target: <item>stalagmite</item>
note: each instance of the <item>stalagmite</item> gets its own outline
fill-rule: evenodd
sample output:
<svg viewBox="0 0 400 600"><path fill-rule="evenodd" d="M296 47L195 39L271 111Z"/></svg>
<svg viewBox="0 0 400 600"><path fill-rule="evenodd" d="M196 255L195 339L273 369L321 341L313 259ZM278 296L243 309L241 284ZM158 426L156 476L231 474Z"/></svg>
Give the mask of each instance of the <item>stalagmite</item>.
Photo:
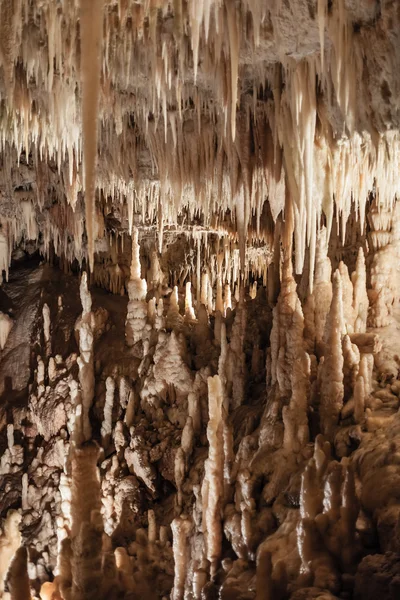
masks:
<svg viewBox="0 0 400 600"><path fill-rule="evenodd" d="M30 600L31 596L30 591L30 585L27 567L28 556L27 549L22 546L16 552L9 568L7 577L8 579L8 584L11 600Z"/></svg>
<svg viewBox="0 0 400 600"><path fill-rule="evenodd" d="M282 275L281 290L277 304L273 311L273 324L271 334L271 373L272 385L276 384L281 394L286 395L291 392L290 372L297 353L303 344L303 328L304 319L301 305L296 292L296 285L293 275L291 258L286 257L284 262Z"/></svg>
<svg viewBox="0 0 400 600"><path fill-rule="evenodd" d="M342 285L340 272L336 270L333 280L333 293L331 307L326 323L325 336L325 343L326 351L323 364L321 366L321 378L320 401L319 409L321 428L322 433L331 440L333 436L334 432L343 403L343 396L344 392L343 383L343 365L342 338L345 326L343 312Z"/></svg>
<svg viewBox="0 0 400 600"><path fill-rule="evenodd" d="M231 288L229 284L225 284L224 301L224 312L226 315L227 310L232 308Z"/></svg>
<svg viewBox="0 0 400 600"><path fill-rule="evenodd" d="M0 539L0 591L2 595L4 592L4 588L5 578L14 554L21 545L21 535L19 529L19 524L21 521L21 515L16 511L10 511L7 514L6 518L3 523Z"/></svg>
<svg viewBox="0 0 400 600"><path fill-rule="evenodd" d="M109 376L106 381L106 393L104 409L104 418L101 429L101 432L103 443L106 447L112 432L112 416L114 400L115 384L114 380Z"/></svg>
<svg viewBox="0 0 400 600"><path fill-rule="evenodd" d="M369 217L372 230L370 236L374 251L370 272L371 288L367 291L371 307L369 315L369 325L375 327L384 327L391 323L392 306L398 304L398 296L397 271L394 267L394 260L397 255L398 237L398 229L395 224L396 220L392 219L388 209L376 200L370 210ZM399 214L399 207L397 202L393 212L394 216Z"/></svg>
<svg viewBox="0 0 400 600"><path fill-rule="evenodd" d="M354 418L357 423L361 423L364 417L365 403L365 386L364 379L361 375L357 379L354 389Z"/></svg>
<svg viewBox="0 0 400 600"><path fill-rule="evenodd" d="M360 246L357 258L356 268L352 276L353 288L354 292L353 297L353 308L355 316L355 320L354 329L355 333L365 333L367 325L368 307L369 305L366 284L366 274L365 259L363 250Z"/></svg>
<svg viewBox="0 0 400 600"><path fill-rule="evenodd" d="M97 469L97 461L99 449L94 442L90 442L75 450L72 459L71 509L72 519L71 533L73 537L78 534L83 523L90 523L93 511L99 510L99 483Z"/></svg>
<svg viewBox="0 0 400 600"><path fill-rule="evenodd" d="M22 510L28 510L28 474L24 473L22 477L22 485L21 500Z"/></svg>
<svg viewBox="0 0 400 600"><path fill-rule="evenodd" d="M6 278L8 281L9 263L9 245L8 240L5 234L0 230L0 265L1 277L4 270Z"/></svg>
<svg viewBox="0 0 400 600"><path fill-rule="evenodd" d="M103 526L100 514L93 511L89 521L84 521L81 526L80 530L72 542L72 586L71 595L78 600L93 598L97 598L102 586L102 570L101 561L102 557L101 546Z"/></svg>
<svg viewBox="0 0 400 600"><path fill-rule="evenodd" d="M232 395L232 407L236 408L242 404L244 399L244 392L246 380L246 373L245 354L243 349L246 323L246 309L243 305L238 307L232 329L232 334L228 352L226 369L227 377L231 383Z"/></svg>
<svg viewBox="0 0 400 600"><path fill-rule="evenodd" d="M13 322L11 318L7 315L3 313L0 313L0 346L1 350L3 350L5 346L10 332L13 326Z"/></svg>
<svg viewBox="0 0 400 600"><path fill-rule="evenodd" d="M186 573L187 575L188 553L187 539L192 527L191 521L183 516L180 516L172 521L171 526L173 534L173 548L175 567L174 586L172 592L172 596L173 600L183 600L184 596Z"/></svg>
<svg viewBox="0 0 400 600"><path fill-rule="evenodd" d="M87 286L87 275L84 271L82 275L80 287L80 295L82 306L82 315L75 326L79 334L79 343L80 355L78 359L79 371L79 380L81 388L82 398L82 421L83 435L86 440L90 439L91 435L91 427L89 417L89 411L93 402L95 380L94 375L94 359L93 354L94 332L95 324L92 310L92 301L90 293Z"/></svg>
<svg viewBox="0 0 400 600"><path fill-rule="evenodd" d="M192 282L188 282L186 283L185 294L185 314L186 318L190 320L194 320L196 318L192 302L191 283Z"/></svg>
<svg viewBox="0 0 400 600"><path fill-rule="evenodd" d="M208 305L208 293L209 279L209 275L206 271L202 274L201 285L201 297L200 299L202 304L207 307Z"/></svg>
<svg viewBox="0 0 400 600"><path fill-rule="evenodd" d="M268 552L264 552L260 551L257 562L257 583L256 600L272 600L273 596L272 585L272 571L271 554Z"/></svg>
<svg viewBox="0 0 400 600"><path fill-rule="evenodd" d="M127 285L129 298L127 318L126 319L126 342L128 346L132 346L140 341L147 317L147 304L145 301L147 290L146 280L140 278L140 247L138 241L138 232L135 228L132 235L132 257L130 271L130 279Z"/></svg>
<svg viewBox="0 0 400 600"><path fill-rule="evenodd" d="M359 374L363 379L365 391L366 394L370 394L372 392L373 376L373 372L374 362L372 354L362 354L360 359L360 363Z"/></svg>
<svg viewBox="0 0 400 600"><path fill-rule="evenodd" d="M353 333L354 327L354 323L355 319L353 307L353 286L349 274L348 269L342 260L339 265L339 270L341 278L342 290L342 296L343 316L347 333Z"/></svg>
<svg viewBox="0 0 400 600"><path fill-rule="evenodd" d="M207 558L210 562L212 577L216 572L220 557L222 540L222 536L220 516L223 487L223 446L222 423L222 411L223 393L220 379L217 375L213 378L208 378L209 421L207 427L207 436L209 443L209 454L205 464L205 474L202 486L203 527L206 537L206 546Z"/></svg>
<svg viewBox="0 0 400 600"><path fill-rule="evenodd" d="M97 596L101 587L101 540L103 529L103 525L100 513L99 490L100 486L96 465L98 454L98 447L93 442L75 449L72 460L71 509L72 518L71 537L71 565L72 583L71 594L72 598L87 598Z"/></svg>
<svg viewBox="0 0 400 600"><path fill-rule="evenodd" d="M44 304L43 309L43 322L44 336L44 340L47 348L48 344L49 346L50 338L50 310L47 304Z"/></svg>
<svg viewBox="0 0 400 600"><path fill-rule="evenodd" d="M284 447L289 451L293 451L297 452L307 444L309 440L308 410L310 387L311 364L309 355L304 351L295 360L291 377L292 393L289 406L283 407L282 417L285 426L284 441Z"/></svg>

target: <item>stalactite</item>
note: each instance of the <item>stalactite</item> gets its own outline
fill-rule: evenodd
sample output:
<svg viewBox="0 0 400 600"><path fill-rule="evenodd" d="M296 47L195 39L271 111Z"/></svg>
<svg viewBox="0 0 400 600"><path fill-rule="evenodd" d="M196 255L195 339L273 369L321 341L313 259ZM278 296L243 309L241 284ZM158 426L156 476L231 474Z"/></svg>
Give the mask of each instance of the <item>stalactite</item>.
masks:
<svg viewBox="0 0 400 600"><path fill-rule="evenodd" d="M84 164L86 229L88 238L88 257L91 270L94 266L94 240L95 202L98 131L98 110L100 86L101 65L103 12L104 0L95 0L94 3L88 0L80 0L81 63L82 93L82 123Z"/></svg>

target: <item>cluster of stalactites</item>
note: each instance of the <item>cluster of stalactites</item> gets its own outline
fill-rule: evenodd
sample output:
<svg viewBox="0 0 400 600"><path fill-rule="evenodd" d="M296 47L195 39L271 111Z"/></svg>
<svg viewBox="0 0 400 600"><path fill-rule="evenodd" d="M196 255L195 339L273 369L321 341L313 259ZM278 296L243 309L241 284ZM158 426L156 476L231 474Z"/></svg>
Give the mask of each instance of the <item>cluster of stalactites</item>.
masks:
<svg viewBox="0 0 400 600"><path fill-rule="evenodd" d="M356 129L357 113L355 102L356 68L360 50L344 0L337 0L328 15L325 2L318 2L317 14L308 31L313 52L307 51L300 60L291 59L283 17L297 18L297 4L251 2L187 2L174 4L126 2L122 5L100 0L95 6L83 0L58 7L46 2L14 3L13 10L3 8L1 25L7 106L0 128L3 149L9 142L19 153L32 151L38 162L55 159L60 172L66 164L65 183L67 200L74 206L82 180L86 195L87 254L92 269L95 246L95 188L115 199L124 197L130 208L129 227L132 231L132 204L138 202L162 229L164 223L174 223L185 208L191 217L201 211L209 227L215 215L232 214L243 263L246 236L263 238L261 219L266 197L275 220L282 210L286 191L294 210L295 268L298 274L303 268L307 245L310 249L310 284L312 288L317 235L321 214L325 213L329 235L334 203L343 223L343 233L353 200L363 226L367 192L377 188L381 204L389 209L398 190L397 169L400 144L397 132L389 131L372 139L368 133L359 134ZM278 66L254 70L253 96L245 94L242 83L246 67L244 57L250 48L260 60ZM282 42L282 51L264 56L263 37L269 21L273 22L275 39ZM339 125L330 123L330 106L331 102L349 135L341 135ZM258 102L257 89L272 88L274 101ZM143 176L141 162L145 154L153 172ZM212 94L207 83L211 79L215 82ZM135 125L131 126L131 112L135 112ZM135 88L135 95L120 93ZM75 91L82 86L82 95Z"/></svg>
<svg viewBox="0 0 400 600"><path fill-rule="evenodd" d="M180 294L186 289L187 295L195 294L191 306L187 305L185 311L189 317L202 303L210 313L217 311L225 316L227 310L232 308L239 299L239 288L242 282L245 288L249 287L250 297L255 297L259 280L266 285L273 255L271 235L264 246L247 248L245 259L245 272L241 270L240 253L236 238L203 230L186 231L183 239L177 236L179 231L169 230L161 255L156 248L157 240L147 232L145 228L134 227L131 236L126 234L116 235L111 234L106 237L108 251L96 260L91 282L115 294L123 295L127 292L130 300L142 302L149 292L157 295L166 293L168 280L171 288L177 285ZM181 244L188 259L183 263L176 259L171 260L170 248L178 249L178 244ZM132 310L128 310L130 320L145 317L145 312L138 307L136 312L132 303ZM132 249L130 255L130 263L127 265L128 251L130 244ZM132 331L126 333L133 339L128 345L134 345ZM140 325L137 321L138 330L136 342L140 337ZM127 329L135 325L133 320ZM140 258L140 244L142 248Z"/></svg>

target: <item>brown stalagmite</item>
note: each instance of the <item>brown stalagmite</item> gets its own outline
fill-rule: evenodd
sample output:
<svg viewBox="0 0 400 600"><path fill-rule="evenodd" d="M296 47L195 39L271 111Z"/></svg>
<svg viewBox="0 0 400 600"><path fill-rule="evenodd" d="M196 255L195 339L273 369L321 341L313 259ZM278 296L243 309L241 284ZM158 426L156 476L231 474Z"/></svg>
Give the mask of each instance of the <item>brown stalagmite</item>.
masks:
<svg viewBox="0 0 400 600"><path fill-rule="evenodd" d="M82 275L80 287L80 295L82 306L82 314L76 323L75 328L79 335L79 345L80 355L78 359L79 371L79 381L81 386L82 398L82 408L77 411L78 418L82 422L78 424L77 430L83 435L84 440L91 439L91 426L89 418L89 412L93 401L95 381L94 370L94 358L93 351L95 327L94 315L92 311L92 301L87 282L87 274L85 271Z"/></svg>
<svg viewBox="0 0 400 600"><path fill-rule="evenodd" d="M283 407L282 416L285 427L284 438L284 446L287 451L291 451L298 452L309 442L308 410L310 390L310 383L311 367L309 355L305 351L301 351L299 356L295 359L291 376L292 393L289 406Z"/></svg>
<svg viewBox="0 0 400 600"><path fill-rule="evenodd" d="M354 289L353 298L353 308L355 317L354 330L355 333L365 333L367 324L368 311L369 303L366 284L366 269L364 251L360 246L357 257L356 268L352 275L353 291Z"/></svg>
<svg viewBox="0 0 400 600"><path fill-rule="evenodd" d="M344 392L345 396L349 397L352 393L354 389L360 366L360 352L357 346L351 343L350 337L346 334L343 338L342 342L343 364Z"/></svg>
<svg viewBox="0 0 400 600"><path fill-rule="evenodd" d="M72 580L71 600L81 600L98 597L100 592L102 579L101 562L101 542L103 531L103 521L100 512L100 485L97 464L99 449L96 443L90 442L74 449L71 462L72 467L71 502L72 525L71 530L71 549L70 564Z"/></svg>
<svg viewBox="0 0 400 600"><path fill-rule="evenodd" d="M28 566L28 553L26 547L22 546L16 552L9 568L7 579L8 579L8 584L10 595L10 600L31 600L30 585L27 568Z"/></svg>
<svg viewBox="0 0 400 600"><path fill-rule="evenodd" d="M364 378L360 375L357 379L354 389L354 418L356 423L360 423L364 420L365 405L366 395Z"/></svg>
<svg viewBox="0 0 400 600"><path fill-rule="evenodd" d="M268 551L264 551L261 549L257 558L257 576L256 580L257 584L256 591L256 600L273 600L272 571L271 555Z"/></svg>
<svg viewBox="0 0 400 600"><path fill-rule="evenodd" d="M72 522L71 533L72 537L76 536L80 530L82 524L91 522L91 512L100 510L100 503L99 496L100 492L99 477L97 469L97 462L99 454L99 448L95 442L87 442L82 447L74 448L71 464L72 464L71 505Z"/></svg>
<svg viewBox="0 0 400 600"><path fill-rule="evenodd" d="M89 521L82 522L79 531L72 541L72 600L89 600L98 598L101 593L103 580L102 565L102 541L103 527L102 518L100 512L92 511Z"/></svg>
<svg viewBox="0 0 400 600"><path fill-rule="evenodd" d="M173 549L175 568L174 585L171 596L173 600L183 600L184 596L188 561L188 554L189 550L188 545L188 536L192 527L192 522L187 518L182 515L172 521L171 525L173 536Z"/></svg>
<svg viewBox="0 0 400 600"><path fill-rule="evenodd" d="M281 396L288 396L291 392L291 370L295 359L303 345L303 333L304 321L302 308L296 290L296 283L293 276L293 267L289 250L286 254L282 268L282 274L281 289L277 303L273 310L273 324L271 334L271 365L272 385L277 384Z"/></svg>
<svg viewBox="0 0 400 600"><path fill-rule="evenodd" d="M325 227L319 231L316 248L316 258L314 284L313 292L307 296L304 307L305 330L304 334L306 342L306 349L311 353L316 353L320 356L323 351L323 338L326 320L329 310L332 298L332 291L331 274L332 270L331 263L327 255L328 248L327 231Z"/></svg>
<svg viewBox="0 0 400 600"><path fill-rule="evenodd" d="M0 593L4 594L4 587L5 579L11 560L21 543L21 535L19 529L19 524L21 521L21 516L17 511L9 510L7 516L3 524L3 530L0 536Z"/></svg>
<svg viewBox="0 0 400 600"><path fill-rule="evenodd" d="M348 333L354 333L354 324L355 318L353 306L353 286L349 274L347 266L341 261L339 265L339 271L341 276L342 288L342 295L343 315L347 334Z"/></svg>
<svg viewBox="0 0 400 600"><path fill-rule="evenodd" d="M103 14L104 0L80 0L80 25L81 59L82 103L82 128L84 164L85 212L88 243L88 258L91 271L94 267L94 231L95 207L98 131L98 114L101 68L101 57L103 41Z"/></svg>
<svg viewBox="0 0 400 600"><path fill-rule="evenodd" d="M0 349L3 350L6 344L8 336L13 326L13 322L11 318L7 315L1 312L0 313Z"/></svg>
<svg viewBox="0 0 400 600"><path fill-rule="evenodd" d="M325 340L325 349L324 361L321 367L321 381L319 410L321 431L329 440L333 439L334 431L338 423L339 415L343 405L343 396L344 392L343 379L343 365L342 338L345 325L344 326L342 291L341 273L337 270L334 275L333 282L333 293L331 307L326 321Z"/></svg>
<svg viewBox="0 0 400 600"><path fill-rule="evenodd" d="M146 301L147 285L146 280L141 278L140 251L140 247L138 239L138 231L135 227L132 233L132 251L130 271L130 278L127 283L127 287L129 299L126 322L126 342L128 346L133 346L141 340L143 332L146 322L148 309Z"/></svg>
<svg viewBox="0 0 400 600"><path fill-rule="evenodd" d="M115 383L112 377L108 377L106 381L106 395L104 409L104 419L102 423L101 429L101 433L103 446L107 447L110 441L110 437L112 432L112 416L114 400L115 387Z"/></svg>
<svg viewBox="0 0 400 600"><path fill-rule="evenodd" d="M397 305L399 298L398 271L396 264L398 253L398 243L399 235L397 222L400 211L400 205L397 201L392 213L376 199L369 213L369 220L371 225L370 238L371 245L374 250L370 270L370 287L368 294L370 305L368 324L372 327L385 327L391 324L393 307Z"/></svg>
<svg viewBox="0 0 400 600"><path fill-rule="evenodd" d="M243 347L246 328L246 319L247 317L245 304L242 299L237 306L235 318L232 328L231 342L230 342L225 363L223 366L232 396L231 401L231 408L235 409L243 403L246 380L246 359Z"/></svg>
<svg viewBox="0 0 400 600"><path fill-rule="evenodd" d="M220 558L222 539L221 512L223 493L223 468L224 464L223 443L223 424L222 411L223 395L221 381L218 375L208 379L209 421L207 427L207 436L209 443L209 454L205 464L205 474L201 490L203 509L203 529L205 533L207 558L210 562L211 576L213 577L217 570Z"/></svg>

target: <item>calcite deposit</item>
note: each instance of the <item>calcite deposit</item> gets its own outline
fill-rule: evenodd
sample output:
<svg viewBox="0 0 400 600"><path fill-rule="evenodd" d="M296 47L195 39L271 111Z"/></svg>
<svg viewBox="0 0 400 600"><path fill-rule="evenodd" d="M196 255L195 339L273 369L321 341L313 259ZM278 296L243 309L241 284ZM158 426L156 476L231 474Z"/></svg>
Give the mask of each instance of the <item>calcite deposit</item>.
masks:
<svg viewBox="0 0 400 600"><path fill-rule="evenodd" d="M0 0L0 598L7 600L335 600L396 600L400 593L400 7L392 0Z"/></svg>

